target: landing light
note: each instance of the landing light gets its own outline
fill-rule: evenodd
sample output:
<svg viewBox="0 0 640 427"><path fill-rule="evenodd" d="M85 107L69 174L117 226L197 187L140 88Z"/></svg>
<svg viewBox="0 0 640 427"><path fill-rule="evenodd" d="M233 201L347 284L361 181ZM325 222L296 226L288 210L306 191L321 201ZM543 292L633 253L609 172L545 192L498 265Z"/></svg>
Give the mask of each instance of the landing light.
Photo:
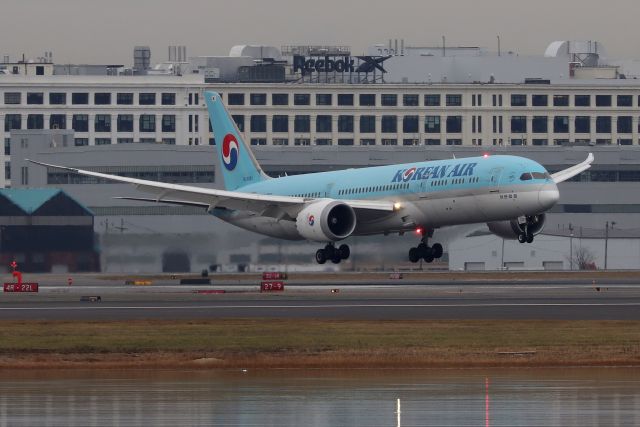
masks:
<svg viewBox="0 0 640 427"><path fill-rule="evenodd" d="M400 210L402 206L402 204L398 202L395 202L393 206L394 210Z"/></svg>

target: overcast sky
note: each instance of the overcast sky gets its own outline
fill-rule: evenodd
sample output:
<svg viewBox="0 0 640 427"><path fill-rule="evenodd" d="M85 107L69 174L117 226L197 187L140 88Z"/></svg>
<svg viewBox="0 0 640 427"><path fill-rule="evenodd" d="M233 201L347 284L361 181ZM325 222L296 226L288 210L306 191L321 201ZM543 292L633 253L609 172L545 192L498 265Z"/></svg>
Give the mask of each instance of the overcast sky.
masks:
<svg viewBox="0 0 640 427"><path fill-rule="evenodd" d="M0 55L10 54L13 60L23 53L28 57L40 57L45 50L53 51L55 63L120 63L131 66L133 45L149 45L152 50L152 63L167 60L167 45L187 45L188 55L226 55L234 44L262 44L280 46L284 44L341 44L351 46L354 53L362 53L370 44L384 43L390 38L404 38L407 45L440 45L442 35L446 35L447 45L475 45L496 49L496 34L501 36L503 50L513 50L523 54L541 54L552 40L597 40L603 43L611 57L640 58L639 30L640 0L314 0L236 0L230 1L208 0L0 0Z"/></svg>

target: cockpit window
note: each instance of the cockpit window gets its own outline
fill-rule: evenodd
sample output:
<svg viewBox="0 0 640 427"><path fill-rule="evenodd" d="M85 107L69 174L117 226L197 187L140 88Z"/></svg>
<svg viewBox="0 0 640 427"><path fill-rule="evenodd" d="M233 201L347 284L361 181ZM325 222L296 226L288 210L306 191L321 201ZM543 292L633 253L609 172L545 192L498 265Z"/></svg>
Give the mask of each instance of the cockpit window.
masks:
<svg viewBox="0 0 640 427"><path fill-rule="evenodd" d="M548 175L547 177L548 174L540 172L532 172L532 175L534 179L547 179Z"/></svg>
<svg viewBox="0 0 640 427"><path fill-rule="evenodd" d="M527 172L528 173L524 173L520 176L520 180L524 181L533 179L531 174Z"/></svg>

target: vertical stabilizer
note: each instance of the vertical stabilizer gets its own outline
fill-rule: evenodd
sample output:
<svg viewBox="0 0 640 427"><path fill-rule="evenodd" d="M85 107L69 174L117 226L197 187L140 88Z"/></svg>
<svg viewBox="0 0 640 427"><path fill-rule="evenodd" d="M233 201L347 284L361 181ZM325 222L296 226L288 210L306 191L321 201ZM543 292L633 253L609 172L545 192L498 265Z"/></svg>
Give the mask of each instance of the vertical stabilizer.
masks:
<svg viewBox="0 0 640 427"><path fill-rule="evenodd" d="M226 190L235 190L244 186L264 180L268 178L263 172L252 153L250 147L244 141L235 123L222 102L219 93L207 91L204 94L216 143L216 150Z"/></svg>

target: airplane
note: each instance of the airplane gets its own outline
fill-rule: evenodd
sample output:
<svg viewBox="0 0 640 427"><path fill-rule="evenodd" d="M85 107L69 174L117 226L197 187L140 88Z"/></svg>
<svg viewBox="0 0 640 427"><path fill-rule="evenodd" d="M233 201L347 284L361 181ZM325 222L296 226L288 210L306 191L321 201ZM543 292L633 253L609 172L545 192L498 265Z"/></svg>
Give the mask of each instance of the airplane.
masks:
<svg viewBox="0 0 640 427"><path fill-rule="evenodd" d="M119 199L202 207L213 216L246 230L281 239L319 242L326 245L316 251L315 260L320 264L330 261L336 264L349 258L351 250L347 244L335 244L351 236L401 234L415 230L420 236L420 242L409 250L408 257L411 262L431 262L443 255L443 246L439 243L428 245L435 229L463 224L486 223L492 233L507 239L516 239L521 243L531 243L544 227L545 213L559 201L558 184L588 169L594 160L592 152L583 162L553 174L533 160L512 155L492 155L371 167L271 178L264 173L231 117L218 93L206 90L204 94L213 131L217 139L216 150L224 183L224 190L174 184L138 179L31 161L42 166L134 185L151 197L118 197Z"/></svg>

